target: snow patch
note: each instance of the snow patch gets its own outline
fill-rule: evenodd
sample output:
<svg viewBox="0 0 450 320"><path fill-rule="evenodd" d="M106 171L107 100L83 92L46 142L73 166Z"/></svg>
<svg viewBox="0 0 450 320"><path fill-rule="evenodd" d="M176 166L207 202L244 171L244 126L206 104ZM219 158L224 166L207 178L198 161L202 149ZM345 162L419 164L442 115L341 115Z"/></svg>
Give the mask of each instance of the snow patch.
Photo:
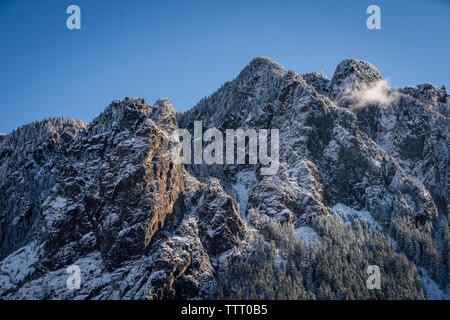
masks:
<svg viewBox="0 0 450 320"><path fill-rule="evenodd" d="M244 220L246 218L245 213L248 201L248 191L245 186L245 185L238 183L240 184L237 184L233 185L233 189L236 193L237 199L239 203L241 215L241 216Z"/></svg>
<svg viewBox="0 0 450 320"><path fill-rule="evenodd" d="M315 242L321 245L322 244L322 240L318 234L311 227L307 226L301 226L295 229L294 230L294 235L297 241L303 241L307 243L308 245L312 242Z"/></svg>
<svg viewBox="0 0 450 320"><path fill-rule="evenodd" d="M4 259L0 264L0 273L9 277L11 282L17 284L22 282L29 276L35 272L35 264L38 260L38 248L36 242L32 242L14 252ZM5 281L7 280L3 279Z"/></svg>
<svg viewBox="0 0 450 320"><path fill-rule="evenodd" d="M418 268L420 273L422 277L422 281L424 286L426 297L427 300L448 300L450 299L450 295L445 293L440 290L439 285L434 282L428 274L426 270L425 269L421 267L422 268Z"/></svg>
<svg viewBox="0 0 450 320"><path fill-rule="evenodd" d="M331 208L332 213L338 214L341 219L342 223L350 224L353 219L357 218L361 221L366 220L368 224L373 230L378 231L382 231L382 227L375 221L368 211L358 211L344 205L344 204L339 203Z"/></svg>
<svg viewBox="0 0 450 320"><path fill-rule="evenodd" d="M287 264L286 258L285 260L280 254L279 250L277 248L276 250L276 254L275 259L276 259L275 261L277 268L280 268L282 262L284 265L288 265Z"/></svg>
<svg viewBox="0 0 450 320"><path fill-rule="evenodd" d="M60 196L57 196L50 204L53 209L58 210L59 210L65 207L67 202L67 199Z"/></svg>
<svg viewBox="0 0 450 320"><path fill-rule="evenodd" d="M246 214L245 214L249 196L249 191L255 183L256 179L255 173L252 171L246 171L240 172L236 175L236 183L232 187L235 197L239 205L241 217L244 221L248 221L247 220Z"/></svg>

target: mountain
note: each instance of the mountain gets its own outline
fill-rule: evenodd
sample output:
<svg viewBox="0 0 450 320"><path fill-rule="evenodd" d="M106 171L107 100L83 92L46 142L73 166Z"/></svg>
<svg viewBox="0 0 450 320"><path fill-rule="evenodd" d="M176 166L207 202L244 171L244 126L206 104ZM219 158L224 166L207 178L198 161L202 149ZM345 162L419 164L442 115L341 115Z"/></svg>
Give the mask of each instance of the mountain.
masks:
<svg viewBox="0 0 450 320"><path fill-rule="evenodd" d="M0 179L1 183L0 201L1 205L0 226L0 259L4 258L9 254L27 244L32 238L33 231L39 227L39 212L45 199L48 195L56 180L61 166L64 160L66 150L72 141L87 125L83 121L61 118L52 118L26 125L7 135L0 136L1 149L0 154Z"/></svg>
<svg viewBox="0 0 450 320"><path fill-rule="evenodd" d="M114 101L106 110L89 124L76 120L56 118L25 126L7 135L0 136L0 260L0 297L7 299L422 299L449 299L449 249L450 245L448 173L449 119L450 98L445 89L428 84L400 89L391 88L374 65L355 59L346 59L339 64L331 80L315 72L301 75L285 69L270 58L258 57L251 61L236 78L186 112L176 113L169 99L158 99L153 106L138 97ZM263 175L261 164L182 164L173 155L180 155L180 143L176 136L179 128L186 129L195 137L194 122L202 121L203 133L208 129L279 129L278 169L274 175ZM369 265L379 266L381 273L381 289L370 290L366 283ZM81 288L69 290L66 285L69 265L79 266L81 273Z"/></svg>

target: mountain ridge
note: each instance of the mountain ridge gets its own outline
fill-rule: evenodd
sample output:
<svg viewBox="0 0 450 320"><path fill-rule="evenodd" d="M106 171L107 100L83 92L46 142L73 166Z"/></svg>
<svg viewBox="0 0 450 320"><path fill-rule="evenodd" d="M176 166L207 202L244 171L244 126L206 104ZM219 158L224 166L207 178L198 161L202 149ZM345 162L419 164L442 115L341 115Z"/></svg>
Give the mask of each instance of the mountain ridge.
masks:
<svg viewBox="0 0 450 320"><path fill-rule="evenodd" d="M270 294L271 279L265 279L268 288L262 295L251 289L262 277L257 277L252 285L238 280L241 273L247 272L250 280L254 271L246 269L242 261L264 261L267 273L281 278L278 260L293 264L283 276L298 284L298 292L281 284L273 285L283 298L389 299L402 297L415 298L447 298L450 237L448 219L448 191L449 99L446 89L427 84L399 89L390 88L374 65L354 59L346 59L339 64L331 81L315 72L301 75L285 69L269 57L256 57L236 77L188 111L176 113L169 99L158 99L152 106L139 97L115 100L90 124L74 123L74 131L62 140L67 142L57 154L49 153L42 165L53 168L53 173L43 173L46 187L35 187L41 194L41 201L31 213L33 229L24 224L12 239L21 245L11 246L6 239L15 229L14 219L22 215L24 210L9 206L0 212L0 254L0 297L8 299L148 299L260 298ZM261 176L259 165L184 165L174 163L171 157L178 144L172 137L179 127L192 131L195 120L201 120L204 128L276 128L280 130L280 168L274 176ZM397 290L371 291L364 287L365 272L361 264L384 264L385 282ZM0 167L3 176L17 171L11 146L16 144L14 132L0 139L0 156L10 167ZM67 290L65 268L71 264L79 265L85 276L81 290ZM350 263L339 260L346 255L357 262L350 264L349 276L336 271L334 276L316 268L332 258L336 265ZM2 184L0 190L12 200L30 198L29 191L16 188L13 183ZM24 168L21 175L32 181L40 169ZM28 151L21 151L24 158L32 158L45 139ZM301 257L309 250L311 264L306 266ZM304 249L305 239L311 239L312 249ZM362 244L372 248L362 257ZM338 259L334 250L342 251ZM348 287L357 287L353 293Z"/></svg>

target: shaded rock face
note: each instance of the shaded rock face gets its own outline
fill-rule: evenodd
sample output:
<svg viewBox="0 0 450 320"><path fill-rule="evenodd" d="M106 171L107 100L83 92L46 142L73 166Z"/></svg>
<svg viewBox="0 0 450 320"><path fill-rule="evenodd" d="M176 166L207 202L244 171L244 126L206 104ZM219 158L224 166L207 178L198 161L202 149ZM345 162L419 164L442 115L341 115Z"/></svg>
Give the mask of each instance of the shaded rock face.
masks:
<svg viewBox="0 0 450 320"><path fill-rule="evenodd" d="M245 237L245 227L236 208L232 197L224 191L218 180L212 179L207 182L207 185L202 188L202 193L197 210L200 223L200 232L203 242L207 248L211 255L216 255L224 252L238 245Z"/></svg>
<svg viewBox="0 0 450 320"><path fill-rule="evenodd" d="M169 226L169 233L154 245L155 251L152 257L153 264L149 280L150 288L149 299L179 299L208 298L216 287L216 278L217 272L221 266L217 264L217 260L225 253L238 246L247 243L250 236L239 214L236 210L231 196L225 193L218 180L212 179L206 183L202 183L190 175L186 173L184 182L186 187L183 203L184 214L179 223L171 221L171 225L178 225L172 233ZM170 217L177 219L176 214Z"/></svg>
<svg viewBox="0 0 450 320"><path fill-rule="evenodd" d="M137 98L115 101L89 125L67 120L66 124L43 125L44 129L26 127L0 138L1 184L2 216L0 222L0 298L109 299L207 299L217 287L218 274L229 268L233 257L250 253L260 235L245 222L248 213L255 209L262 216L304 228L315 227L311 222L315 216L333 214L333 207L348 207L355 211L366 211L389 237L399 217L407 224L395 233L407 230L431 242L440 251L442 274L449 270L445 255L446 246L440 244L441 230L448 222L448 190L449 100L446 89L427 84L399 89L387 88L379 71L372 64L349 58L339 64L331 81L315 72L301 75L286 70L270 58L260 57L255 59L233 80L186 112L176 114L169 99L160 99L152 106ZM260 175L261 165L186 165L175 163L173 157L179 146L174 136L178 126L192 131L195 120L203 120L203 128L234 129L280 129L279 171L271 176ZM84 278L80 290L68 290L66 268L72 264L79 265ZM382 89L375 92L384 99L367 99L355 105L354 92L363 95L377 83L383 83ZM36 177L43 177L37 186L32 184ZM446 278L442 277L441 287L449 285ZM46 139L35 140L36 135Z"/></svg>
<svg viewBox="0 0 450 320"><path fill-rule="evenodd" d="M201 297L206 298L214 287L214 270L210 262L209 257L202 244L199 237L199 229L197 223L197 218L192 215L184 219L173 235L162 242L154 256L152 272L150 276L149 281L152 287L149 294L149 299L189 299Z"/></svg>
<svg viewBox="0 0 450 320"><path fill-rule="evenodd" d="M262 213L280 220L301 224L308 220L312 215L328 213L330 207L337 203L343 203L358 210L370 207L375 215L388 226L394 206L400 206L413 219L417 214L432 218L437 214L436 208L427 189L408 175L396 160L371 140L364 127L360 129L357 113L341 107L330 98L335 97L340 101L345 98L345 88L381 80L381 76L376 68L368 63L352 59L344 60L338 67L332 80L328 81L317 74L306 74L304 78L292 71L284 72L270 59L257 58L237 78L191 110L179 115L179 122L188 125L192 124L197 115L209 114L202 109L219 110L223 102L216 98L231 96L254 77L252 72L246 73L255 64L269 75L276 75L276 82L269 76L266 83L253 86L248 98L235 102L235 110L247 115L245 120L233 122L234 128L278 128L280 132L280 169L276 175L269 177L260 176L256 168L256 180L249 183L247 211L252 208L257 209ZM220 170L204 166L200 169L188 168L192 174L199 176L216 176L230 191L240 172L235 166L223 165ZM201 119L205 127L221 126L215 114ZM257 108L256 104L252 105L251 97L258 96L261 86L272 94L259 94L264 100L258 99L257 103L271 108ZM412 199L414 204L405 206L405 197ZM247 105L247 109L240 107Z"/></svg>
<svg viewBox="0 0 450 320"><path fill-rule="evenodd" d="M87 126L83 121L63 118L52 118L24 126L7 135L0 136L0 259L26 244L33 238L33 232L38 226L41 205L55 183L59 170L64 160L65 153L73 139Z"/></svg>
<svg viewBox="0 0 450 320"><path fill-rule="evenodd" d="M318 93L325 95L329 95L330 91L330 80L322 75L315 72L311 72L313 73L308 73L304 74L301 76L307 84L311 85L316 91Z"/></svg>
<svg viewBox="0 0 450 320"><path fill-rule="evenodd" d="M403 169L399 166L376 145L359 130L357 119L354 114L331 103L324 97L315 93L311 94L301 81L295 79L288 86L291 92L290 96L299 97L295 100L280 100L280 115L275 115L272 121L273 126L290 129L285 130L281 129L280 140L285 142L281 147L281 161L286 161L286 168L296 174L303 171L291 169L306 158L318 168L307 173L311 180L320 181L321 187L316 185L315 190L323 190L323 203L331 207L338 202L359 209L365 208L372 197L379 197L381 194L374 195L372 190L382 191L389 194L389 202L395 202L396 197L401 197L407 194L417 201L417 206L408 214L412 215L421 214L432 217L436 214L436 210L432 204L430 195L423 187L414 182L403 173ZM374 214L379 211L380 207L374 210ZM287 120L285 114L291 114ZM320 193L309 192L320 196ZM316 196L320 204L321 198ZM385 211L391 212L389 208Z"/></svg>
<svg viewBox="0 0 450 320"><path fill-rule="evenodd" d="M252 125L247 119L256 115L264 115L263 107L270 109L269 104L276 100L286 72L281 65L269 58L260 57L253 60L248 66L244 68L236 79L225 84L210 97L199 102L196 106L179 116L177 120L180 128L185 128L189 129L193 128L193 121L200 120L204 120L204 128L213 127L220 129L231 128L237 128L244 124L244 128Z"/></svg>
<svg viewBox="0 0 450 320"><path fill-rule="evenodd" d="M434 87L429 91L434 91L433 97L428 96L428 91L423 91L423 85L419 85L417 89L406 88L396 103L386 106L371 105L364 109L356 110L359 128L372 139L388 154L396 159L407 174L415 180L423 184L433 197L435 203L441 214L445 214L447 210L449 194L446 175L448 168L449 122L448 114L450 105L445 91ZM445 96L447 98L440 100L436 98Z"/></svg>
<svg viewBox="0 0 450 320"><path fill-rule="evenodd" d="M255 59L238 77L192 109L178 116L178 122L189 128L199 115L204 127L231 128L276 128L280 130L280 168L274 176L260 176L258 166L251 168L233 165L188 167L189 171L203 181L211 176L216 177L231 195L236 188L241 191L234 195L238 202L241 195L246 196L245 207L240 209L244 215L253 210L279 221L289 221L298 226L308 225L312 216L330 213L330 209L339 203L357 210L368 211L389 237L394 220L406 219L410 233L420 234L419 227L430 222L432 230L424 232L423 237L427 237L434 247L439 247L444 235L440 230L448 223L448 194L447 179L449 137L448 100L446 90L419 84L417 88L391 89L375 67L368 63L353 59L344 60L337 68L331 81L315 73L301 76L292 71L284 72L271 59ZM235 94L255 77L252 72L246 73L255 63L269 75L264 83L258 83L251 87L246 96L237 98ZM223 119L211 110L221 110L222 105L227 105L227 112L246 114L243 119L234 116L231 127L223 126ZM440 268L447 272L445 246L441 246ZM444 288L449 284L444 276L439 280ZM232 97L226 104L219 97ZM261 98L254 101L254 95Z"/></svg>

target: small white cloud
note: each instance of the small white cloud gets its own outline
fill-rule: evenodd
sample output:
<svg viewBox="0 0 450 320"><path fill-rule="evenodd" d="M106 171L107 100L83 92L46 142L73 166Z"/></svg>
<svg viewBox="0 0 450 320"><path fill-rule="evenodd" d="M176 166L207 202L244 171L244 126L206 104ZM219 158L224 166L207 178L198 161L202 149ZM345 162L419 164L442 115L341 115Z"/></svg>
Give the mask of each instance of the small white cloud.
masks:
<svg viewBox="0 0 450 320"><path fill-rule="evenodd" d="M372 83L366 84L365 83L360 85L356 84L356 88L352 88L346 87L345 92L346 98L351 102L354 108L362 108L372 104L377 104L386 106L398 99L398 95L388 84L386 80L382 79Z"/></svg>

